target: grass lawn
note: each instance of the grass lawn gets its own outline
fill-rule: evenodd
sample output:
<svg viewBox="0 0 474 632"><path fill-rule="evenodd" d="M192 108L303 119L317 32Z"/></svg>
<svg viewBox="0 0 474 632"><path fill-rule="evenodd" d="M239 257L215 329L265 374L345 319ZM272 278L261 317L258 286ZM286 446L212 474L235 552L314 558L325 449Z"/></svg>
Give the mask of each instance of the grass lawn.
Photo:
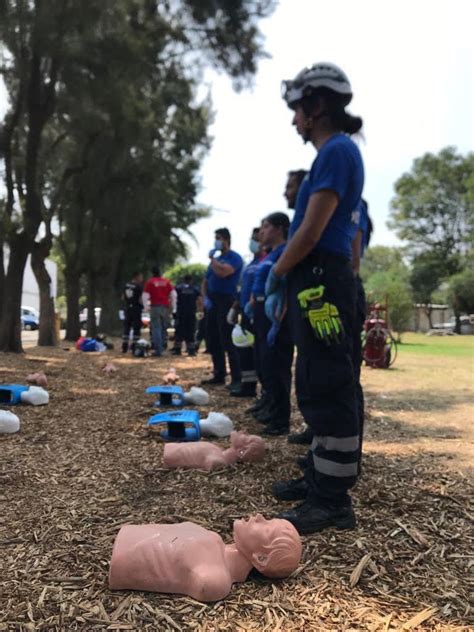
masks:
<svg viewBox="0 0 474 632"><path fill-rule="evenodd" d="M398 349L399 353L404 355L409 353L418 354L424 354L436 356L447 356L452 357L457 356L474 358L474 335L450 336L427 336L426 334L407 332L402 335L402 344L398 345Z"/></svg>

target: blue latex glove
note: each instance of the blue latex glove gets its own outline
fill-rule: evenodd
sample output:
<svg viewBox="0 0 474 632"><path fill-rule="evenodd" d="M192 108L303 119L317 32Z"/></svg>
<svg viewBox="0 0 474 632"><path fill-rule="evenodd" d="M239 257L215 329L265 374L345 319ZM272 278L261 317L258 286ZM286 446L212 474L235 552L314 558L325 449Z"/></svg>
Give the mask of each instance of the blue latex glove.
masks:
<svg viewBox="0 0 474 632"><path fill-rule="evenodd" d="M252 322L254 321L254 309L253 305L249 302L245 305L244 310L244 312L248 319Z"/></svg>
<svg viewBox="0 0 474 632"><path fill-rule="evenodd" d="M277 336L280 329L280 322L274 322L267 335L267 343L269 347L273 347L275 345Z"/></svg>
<svg viewBox="0 0 474 632"><path fill-rule="evenodd" d="M207 312L208 311L213 307L213 304L211 300L206 296L205 295L204 302L204 308Z"/></svg>
<svg viewBox="0 0 474 632"><path fill-rule="evenodd" d="M283 285L276 291L267 296L265 303L265 313L268 319L273 323L280 323L282 316L285 303L285 289Z"/></svg>
<svg viewBox="0 0 474 632"><path fill-rule="evenodd" d="M216 248L212 248L209 252L209 258L213 259L215 254L218 250Z"/></svg>
<svg viewBox="0 0 474 632"><path fill-rule="evenodd" d="M274 267L273 265L267 277L265 288L265 295L268 296L274 293L279 289L285 287L286 281L285 277L280 277L275 275L273 271Z"/></svg>

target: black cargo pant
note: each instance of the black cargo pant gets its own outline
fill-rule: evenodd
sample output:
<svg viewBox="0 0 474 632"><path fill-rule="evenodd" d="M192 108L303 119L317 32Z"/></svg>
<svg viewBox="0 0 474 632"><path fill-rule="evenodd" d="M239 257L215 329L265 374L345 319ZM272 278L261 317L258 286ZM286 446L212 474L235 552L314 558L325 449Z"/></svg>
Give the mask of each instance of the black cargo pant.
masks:
<svg viewBox="0 0 474 632"><path fill-rule="evenodd" d="M212 302L212 306L208 313L208 321L207 325L209 338L210 350L212 356L214 376L219 379L224 379L226 374L226 353L229 361L232 382L241 382L241 374L238 354L237 349L232 342L232 333L233 325L229 325L226 320L227 314L235 299L230 295L213 293L208 295Z"/></svg>
<svg viewBox="0 0 474 632"><path fill-rule="evenodd" d="M288 309L293 339L297 347L297 356L295 378L298 407L314 435L305 476L309 486L308 501L344 504L348 501L347 491L355 484L358 472L359 450L359 426L357 408L352 346L356 297L355 278L349 261L327 252L309 255L288 276ZM298 293L306 289L321 286L325 287L324 300L337 306L345 332L341 342L328 345L316 338L308 319L303 316L297 297Z"/></svg>
<svg viewBox="0 0 474 632"><path fill-rule="evenodd" d="M237 348L241 372L241 380L242 388L250 393L254 394L256 390L257 380L257 373L255 363L254 345L251 347ZM244 330L249 331L255 335L254 328L252 324L246 315L242 312L241 325Z"/></svg>
<svg viewBox="0 0 474 632"><path fill-rule="evenodd" d="M195 341L196 335L196 314L194 310L190 311L183 310L179 310L177 314L175 334L174 349L177 349L181 350L182 342L185 341L187 351L193 353L196 345Z"/></svg>
<svg viewBox="0 0 474 632"><path fill-rule="evenodd" d="M140 337L142 322L142 309L130 309L125 311L125 315L122 340L122 351L127 353L129 346L130 332L133 331L133 338L132 349Z"/></svg>
<svg viewBox="0 0 474 632"><path fill-rule="evenodd" d="M362 281L359 276L356 276L356 306L354 323L353 342L353 361L355 381L358 418L360 435L359 458L359 474L360 474L362 454L365 409L364 404L364 395L360 379L361 375L361 367L363 358L362 341L361 336L366 316L366 299L365 292Z"/></svg>
<svg viewBox="0 0 474 632"><path fill-rule="evenodd" d="M287 425L289 428L291 407L290 403L291 387L291 370L294 348L287 316L283 319L274 346L269 346L267 342L267 336L272 324L266 316L263 302L257 302L254 311L255 316L254 323L259 344L259 351L262 382L267 396L271 402L274 413L275 422L282 426Z"/></svg>

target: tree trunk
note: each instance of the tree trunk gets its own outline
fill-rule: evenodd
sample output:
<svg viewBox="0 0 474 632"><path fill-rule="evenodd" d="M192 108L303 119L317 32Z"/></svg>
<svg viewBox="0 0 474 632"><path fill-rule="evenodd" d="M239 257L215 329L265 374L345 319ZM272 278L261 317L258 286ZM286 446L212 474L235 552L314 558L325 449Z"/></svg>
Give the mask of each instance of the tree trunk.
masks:
<svg viewBox="0 0 474 632"><path fill-rule="evenodd" d="M95 338L97 334L97 324L95 312L96 302L96 280L92 273L88 274L87 284L88 288L87 295L87 335L90 337Z"/></svg>
<svg viewBox="0 0 474 632"><path fill-rule="evenodd" d="M459 312L455 312L455 325L454 332L459 335L461 334L461 321L460 314Z"/></svg>
<svg viewBox="0 0 474 632"><path fill-rule="evenodd" d="M429 327L431 329L433 329L432 316L432 309L431 305L427 305L425 308L425 312L428 319Z"/></svg>
<svg viewBox="0 0 474 632"><path fill-rule="evenodd" d="M9 260L7 272L5 279L3 301L3 315L0 324L0 350L20 353L23 352L21 337L21 303L23 283L23 277L27 259L29 253L28 240L24 234L20 234L13 238L10 245Z"/></svg>
<svg viewBox="0 0 474 632"><path fill-rule="evenodd" d="M120 322L118 313L120 308L120 301L117 296L114 285L111 285L106 287L101 288L100 295L101 314L100 323L100 331L109 335L120 335L122 327Z"/></svg>
<svg viewBox="0 0 474 632"><path fill-rule="evenodd" d="M2 319L4 308L4 298L5 278L4 255L4 245L3 242L0 246L0 324Z"/></svg>
<svg viewBox="0 0 474 632"><path fill-rule="evenodd" d="M65 272L66 294L67 318L65 339L69 341L76 341L81 335L79 312L80 288L80 277L77 273L69 271L67 266Z"/></svg>
<svg viewBox="0 0 474 632"><path fill-rule="evenodd" d="M31 265L39 288L40 298L40 310L39 329L38 346L57 346L58 342L56 333L55 318L55 310L54 299L51 295L51 278L46 268L45 261L50 252L51 242L47 238L38 243L34 244L31 256Z"/></svg>
<svg viewBox="0 0 474 632"><path fill-rule="evenodd" d="M115 280L118 274L119 258L119 253L113 252L108 263L108 271L100 279L98 285L99 303L101 307L100 331L110 335L121 335L122 327L118 316L118 312L120 308L120 291L117 291Z"/></svg>

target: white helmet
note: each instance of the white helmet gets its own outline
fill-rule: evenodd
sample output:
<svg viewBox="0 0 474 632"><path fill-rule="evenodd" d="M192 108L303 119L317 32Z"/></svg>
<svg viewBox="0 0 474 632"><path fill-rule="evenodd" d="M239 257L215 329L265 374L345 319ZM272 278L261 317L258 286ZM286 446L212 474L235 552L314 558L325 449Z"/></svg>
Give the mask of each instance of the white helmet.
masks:
<svg viewBox="0 0 474 632"><path fill-rule="evenodd" d="M236 324L232 331L232 338L233 344L237 347L241 348L245 348L253 346L255 338L253 334L249 331L242 328L240 324Z"/></svg>
<svg viewBox="0 0 474 632"><path fill-rule="evenodd" d="M352 89L348 77L339 67L334 64L325 62L321 62L313 65L309 68L305 68L298 73L294 80L282 81L282 95L289 107L293 106L304 97L310 95L315 89L324 87L344 96L344 105L346 105L352 100Z"/></svg>

